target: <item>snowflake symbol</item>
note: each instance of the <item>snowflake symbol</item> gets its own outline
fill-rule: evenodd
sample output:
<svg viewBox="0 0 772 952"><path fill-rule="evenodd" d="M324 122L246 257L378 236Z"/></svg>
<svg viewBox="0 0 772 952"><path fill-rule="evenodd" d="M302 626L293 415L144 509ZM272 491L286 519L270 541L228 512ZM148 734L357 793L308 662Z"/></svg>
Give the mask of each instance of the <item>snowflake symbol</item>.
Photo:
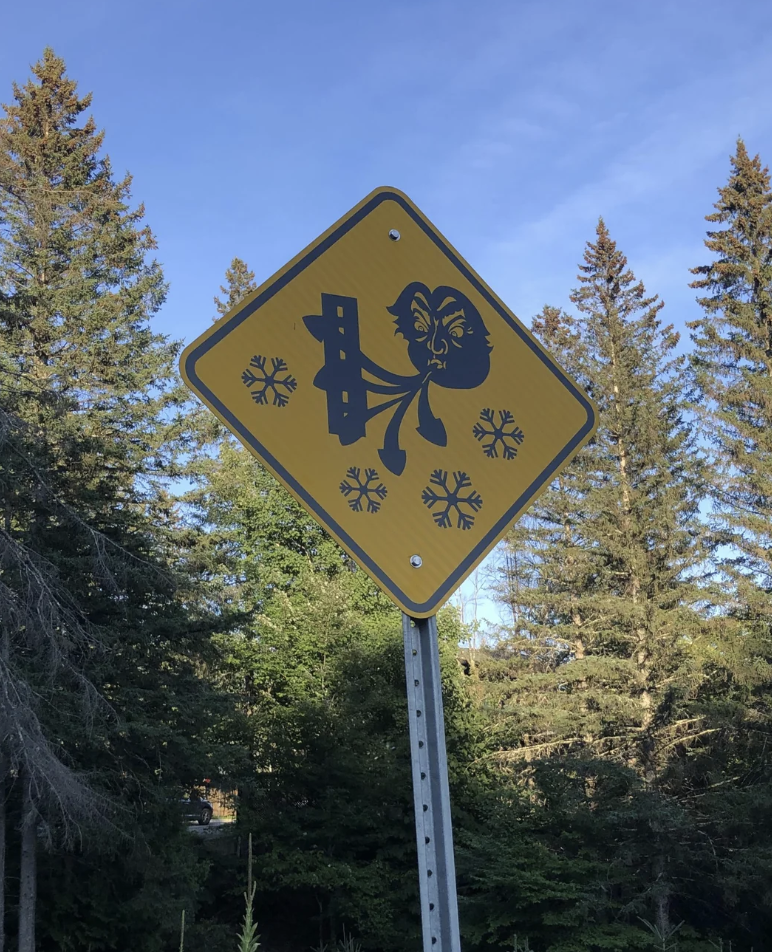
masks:
<svg viewBox="0 0 772 952"><path fill-rule="evenodd" d="M436 525L443 528L451 526L451 514L454 509L457 515L457 527L463 530L470 529L474 522L474 514L480 510L483 504L483 500L479 493L471 489L471 480L465 472L453 472L454 488L450 489L448 472L438 469L432 473L429 481L431 485L423 490L422 501L431 511L436 504L441 507L431 513ZM468 488L468 493L462 496L461 491ZM432 486L440 487L438 492Z"/></svg>
<svg viewBox="0 0 772 952"><path fill-rule="evenodd" d="M255 370L246 369L241 376L242 382L249 388L256 388L250 391L252 398L258 405L267 405L269 393L272 393L272 401L274 406L283 407L288 404L291 393L295 391L297 384L296 378L287 372L285 376L280 378L279 374L289 370L286 363L282 358L271 358L271 371L266 370L267 357L256 355L250 360L250 366Z"/></svg>
<svg viewBox="0 0 772 952"><path fill-rule="evenodd" d="M474 425L473 434L480 443L488 437L490 441L484 444L483 449L486 456L494 459L498 456L497 447L500 442L503 458L509 460L514 459L517 454L517 447L524 441L524 434L521 428L515 424L513 414L507 410L498 410L499 424L494 423L494 411L486 407L480 414L480 419L483 423L478 422ZM511 430L506 428L511 426Z"/></svg>
<svg viewBox="0 0 772 952"><path fill-rule="evenodd" d="M348 500L348 504L354 512L362 511L363 500L367 503L367 512L375 513L380 510L382 500L387 496L387 490L383 483L375 483L379 478L376 469L365 469L363 480L361 469L357 467L350 467L345 475L349 478L340 483L340 491Z"/></svg>

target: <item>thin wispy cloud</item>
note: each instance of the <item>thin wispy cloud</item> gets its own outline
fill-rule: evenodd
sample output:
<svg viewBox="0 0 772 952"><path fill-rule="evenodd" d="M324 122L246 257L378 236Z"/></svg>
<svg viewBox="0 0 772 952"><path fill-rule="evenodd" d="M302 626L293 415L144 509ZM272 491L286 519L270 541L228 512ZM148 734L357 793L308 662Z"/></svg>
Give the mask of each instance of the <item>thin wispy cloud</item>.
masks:
<svg viewBox="0 0 772 952"><path fill-rule="evenodd" d="M548 154L543 156L544 164L571 164L583 167L581 176L572 175L571 187L556 175L542 178L540 201L517 201L526 189L510 186L499 198L506 225L501 236L478 248L477 267L496 284L501 294L527 318L549 300L565 299L574 279L585 240L591 239L597 217L604 216L638 272L647 272L647 280L662 284L663 295L686 294L689 273L683 268L684 253L700 250L705 228L703 220L729 170L729 156L740 133L754 152L771 139L772 120L762 99L748 95L748 89L759 88L765 74L766 57L760 55L732 76L704 81L693 77L678 88L661 90L637 113L634 123L625 113L591 126L594 137L592 144L565 142L564 154L554 163ZM499 122L499 136L468 143L452 177L464 175L464 167L479 164L496 180L496 162L505 162L526 139L526 147L541 151L550 135L534 123L512 122L506 114Z"/></svg>

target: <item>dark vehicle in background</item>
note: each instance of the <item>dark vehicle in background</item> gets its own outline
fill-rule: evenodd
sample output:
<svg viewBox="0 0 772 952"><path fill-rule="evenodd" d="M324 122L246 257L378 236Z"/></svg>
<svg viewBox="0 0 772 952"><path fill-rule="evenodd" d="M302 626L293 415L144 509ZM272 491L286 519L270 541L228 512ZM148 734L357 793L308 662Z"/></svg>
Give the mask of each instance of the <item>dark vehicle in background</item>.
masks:
<svg viewBox="0 0 772 952"><path fill-rule="evenodd" d="M199 825L205 826L209 824L213 815L213 809L212 805L208 800L204 799L193 793L190 797L179 801L180 808L182 816L187 820L193 820L197 821Z"/></svg>

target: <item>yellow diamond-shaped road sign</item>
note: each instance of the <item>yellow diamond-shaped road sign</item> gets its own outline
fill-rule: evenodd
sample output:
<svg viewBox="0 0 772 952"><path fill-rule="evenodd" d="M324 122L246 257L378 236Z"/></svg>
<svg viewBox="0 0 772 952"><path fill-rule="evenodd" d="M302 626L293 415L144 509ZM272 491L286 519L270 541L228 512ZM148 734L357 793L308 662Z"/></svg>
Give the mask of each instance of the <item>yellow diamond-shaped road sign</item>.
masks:
<svg viewBox="0 0 772 952"><path fill-rule="evenodd" d="M407 197L393 188L376 190L195 341L182 353L181 368L187 384L409 616L432 615L595 431L596 413L589 399Z"/></svg>

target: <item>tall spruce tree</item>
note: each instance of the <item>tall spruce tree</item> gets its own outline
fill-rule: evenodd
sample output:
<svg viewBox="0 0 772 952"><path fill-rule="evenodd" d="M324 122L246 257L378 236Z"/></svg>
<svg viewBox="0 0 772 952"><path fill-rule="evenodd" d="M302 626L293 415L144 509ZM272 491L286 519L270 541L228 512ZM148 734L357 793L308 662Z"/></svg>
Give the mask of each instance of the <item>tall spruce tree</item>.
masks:
<svg viewBox="0 0 772 952"><path fill-rule="evenodd" d="M217 453L219 447L225 442L234 442L226 427L205 407L197 400L191 399L191 404L186 418L185 435L189 450L186 466L186 476L190 479L197 480L208 466L208 460ZM213 320L217 321L240 302L243 298L256 289L254 273L242 259L235 256L225 274L225 284L220 286L220 291L223 297L215 296L214 301L216 312Z"/></svg>
<svg viewBox="0 0 772 952"><path fill-rule="evenodd" d="M571 295L578 317L547 307L533 328L585 386L598 405L600 420L597 436L536 505L529 520L514 530L509 544L517 554L518 574L505 580L506 596L519 622L510 646L519 674L496 685L512 733L500 756L532 772L534 764L552 758L580 776L589 800L603 801L604 791L640 791L634 823L647 831L637 845L646 873L637 884L626 877L617 839L609 835L607 860L619 876L617 902L650 917L664 933L672 926L673 883L683 872L672 848L672 838L693 836L679 807L682 757L704 737L705 723L694 703L700 675L692 647L702 639L703 621L696 608L704 596L698 583L706 555L698 513L702 492L703 473L682 392L683 360L675 354L679 335L658 320L663 303L646 293L600 219L594 242L587 244L577 289ZM616 765L619 775L613 780L605 764Z"/></svg>
<svg viewBox="0 0 772 952"><path fill-rule="evenodd" d="M709 832L732 908L732 918L753 936L769 935L772 928L772 899L766 889L754 890L744 872L753 868L755 877L770 877L770 817L772 813L772 761L768 752L772 721L772 338L772 192L769 172L757 155L751 158L742 139L738 139L727 184L718 189L718 200L706 220L717 227L708 231L704 246L714 255L711 262L693 269L703 316L690 324L695 348L691 359L694 404L711 457L710 478L712 528L721 545L719 564L725 597L718 600L714 642L713 703L721 705L723 715L709 753L699 766L707 780L703 807L710 820Z"/></svg>
<svg viewBox="0 0 772 952"><path fill-rule="evenodd" d="M223 316L240 302L246 296L257 288L254 271L250 270L247 265L242 259L235 257L226 271L225 276L225 285L220 285L220 291L224 296L224 300L215 295L214 302L219 316Z"/></svg>
<svg viewBox="0 0 772 952"><path fill-rule="evenodd" d="M714 212L706 216L707 221L725 227L709 231L704 245L715 257L711 263L691 269L699 278L690 285L703 293L698 299L705 315L690 324L695 346L692 363L698 410L706 434L715 451L712 463L712 491L718 523L736 553L724 563L735 570L732 574L748 612L768 625L772 620L772 486L772 244L772 193L768 168L762 166L758 155L751 159L741 138L731 159L732 171L727 184L721 188Z"/></svg>
<svg viewBox="0 0 772 952"><path fill-rule="evenodd" d="M109 161L101 152L103 137L86 113L91 97L79 95L60 58L47 49L0 119L0 504L3 514L0 559L0 610L2 614L2 751L21 814L19 952L35 949L36 862L41 831L50 831L50 843L66 843L97 811L104 814L113 800L133 809L156 789L160 801L185 775L204 770L205 745L196 746L195 712L202 712L201 687L194 665L201 643L178 582L173 505L163 483L175 472L182 425L175 408L183 399L173 366L179 346L152 332L149 321L164 299L165 286L160 266L150 257L156 244L139 208L130 207L130 177L114 182Z"/></svg>
<svg viewBox="0 0 772 952"><path fill-rule="evenodd" d="M0 125L0 183L3 241L0 257L3 295L0 307L8 372L26 394L48 393L47 401L28 401L30 412L41 413L41 404L57 397L58 427L76 426L120 446L120 457L133 457L135 468L149 475L168 461L168 433L159 431L160 408L169 405L173 363L178 347L151 331L147 320L162 305L166 290L160 265L148 255L155 249L155 239L143 220L145 209L129 207L131 176L115 182L109 158L101 154L103 139L92 118L83 117L91 102L90 95L78 96L76 83L67 77L63 61L47 48L24 87L14 86L14 103L4 106L5 116Z"/></svg>

